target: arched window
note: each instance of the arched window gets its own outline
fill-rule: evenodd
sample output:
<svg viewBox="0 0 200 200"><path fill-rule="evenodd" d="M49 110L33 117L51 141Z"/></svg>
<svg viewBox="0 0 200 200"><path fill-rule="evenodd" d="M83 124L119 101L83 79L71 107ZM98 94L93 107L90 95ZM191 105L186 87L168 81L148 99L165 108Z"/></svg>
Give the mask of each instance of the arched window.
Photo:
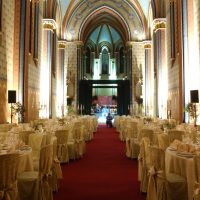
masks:
<svg viewBox="0 0 200 200"><path fill-rule="evenodd" d="M124 73L124 49L122 46L120 49L120 71L119 69L120 73Z"/></svg>
<svg viewBox="0 0 200 200"><path fill-rule="evenodd" d="M109 62L109 57L107 48L104 48L102 52L102 74L108 74Z"/></svg>

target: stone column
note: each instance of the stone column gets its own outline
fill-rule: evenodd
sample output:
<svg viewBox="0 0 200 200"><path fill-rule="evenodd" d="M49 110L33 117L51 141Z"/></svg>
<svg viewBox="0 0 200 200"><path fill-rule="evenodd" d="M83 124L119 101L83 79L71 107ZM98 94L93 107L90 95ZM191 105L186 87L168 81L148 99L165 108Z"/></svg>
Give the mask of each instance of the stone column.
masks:
<svg viewBox="0 0 200 200"><path fill-rule="evenodd" d="M91 55L90 59L91 73L91 77L93 77L94 73L95 59L95 52L91 52L90 57Z"/></svg>
<svg viewBox="0 0 200 200"><path fill-rule="evenodd" d="M144 43L145 57L145 70L144 75L145 73L144 81L145 89L144 89L145 91L143 103L145 108L145 115L149 116L153 115L152 110L152 95L153 97L152 83L153 71L151 63L152 63L151 56L151 46L152 44L150 40L149 40L142 42Z"/></svg>
<svg viewBox="0 0 200 200"><path fill-rule="evenodd" d="M65 56L66 50L65 50L67 42L64 40L59 40L58 43L58 50L59 50L58 54L59 54L57 74L57 99L58 105L60 109L59 111L58 109L58 115L64 117L65 113L66 115L67 101L67 97L66 99L67 93L67 85L66 81L67 73L65 69Z"/></svg>
<svg viewBox="0 0 200 200"><path fill-rule="evenodd" d="M156 108L155 113L157 117L162 118L166 118L167 116L167 105L168 89L167 84L168 86L167 75L166 56L165 32L166 23L166 19L164 18L156 18L158 19L154 19L153 24L154 38L153 36L154 54L154 63L155 69L154 67L155 77L155 89L154 104Z"/></svg>
<svg viewBox="0 0 200 200"><path fill-rule="evenodd" d="M83 43L82 41L78 41L76 42L77 46L77 77L75 83L76 83L75 98L76 96L75 105L77 106L75 106L78 111L79 111L78 103L79 95L79 80L83 80L84 76L84 75L82 71L83 59Z"/></svg>
<svg viewBox="0 0 200 200"><path fill-rule="evenodd" d="M199 69L200 63L200 1L198 0L193 0L194 8L194 23L195 31L194 29L195 35L196 36L194 36L196 40L195 44L196 42L198 45L198 50L196 58L197 64L196 63L197 69ZM197 84L200 85L200 78L198 82ZM200 73L199 70L198 73ZM199 89L200 91L200 88L198 88ZM196 47L196 44L195 45Z"/></svg>
<svg viewBox="0 0 200 200"><path fill-rule="evenodd" d="M47 117L51 118L52 116L52 51L52 46L54 30L57 28L57 25L54 19L43 19L43 56L41 68L41 80L42 80L44 84L41 84L41 89L40 87L41 92L40 96L41 96L40 104L41 110L40 117Z"/></svg>
<svg viewBox="0 0 200 200"><path fill-rule="evenodd" d="M130 81L130 113L133 114L134 105L133 105L135 97L134 94L134 77L133 72L132 55L132 47L133 49L131 42L127 42L126 47L127 51L125 51L124 56L125 54L126 61L124 63L124 67L125 67L124 71L125 75ZM128 69L128 74L127 71L127 67ZM119 68L118 68L119 70L121 69Z"/></svg>

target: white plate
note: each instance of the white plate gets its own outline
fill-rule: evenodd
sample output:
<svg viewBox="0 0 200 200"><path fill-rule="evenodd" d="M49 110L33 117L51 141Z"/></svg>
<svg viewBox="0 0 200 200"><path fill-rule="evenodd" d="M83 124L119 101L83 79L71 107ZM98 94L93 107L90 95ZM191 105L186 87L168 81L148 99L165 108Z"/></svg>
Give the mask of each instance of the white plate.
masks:
<svg viewBox="0 0 200 200"><path fill-rule="evenodd" d="M183 152L177 152L177 155L182 157L186 157L190 158L195 156L196 154L195 153Z"/></svg>
<svg viewBox="0 0 200 200"><path fill-rule="evenodd" d="M168 147L168 150L172 151L176 151L178 150L174 147Z"/></svg>
<svg viewBox="0 0 200 200"><path fill-rule="evenodd" d="M22 146L24 147L20 147L19 150L22 151L31 150L31 147L29 146Z"/></svg>

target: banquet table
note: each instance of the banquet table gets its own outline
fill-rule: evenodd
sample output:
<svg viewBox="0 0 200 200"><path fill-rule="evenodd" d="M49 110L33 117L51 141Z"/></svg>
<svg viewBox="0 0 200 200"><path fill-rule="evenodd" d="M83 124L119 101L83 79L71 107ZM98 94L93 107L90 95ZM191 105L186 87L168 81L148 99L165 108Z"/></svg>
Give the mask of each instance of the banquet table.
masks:
<svg viewBox="0 0 200 200"><path fill-rule="evenodd" d="M19 153L19 156L18 170L18 174L19 173L26 171L33 171L34 169L34 167L32 157L32 150L29 146L28 148L24 148L23 150L18 150L12 152L17 152ZM6 150L0 150L0 156L3 155L7 154L8 153L13 153L11 152L7 152Z"/></svg>
<svg viewBox="0 0 200 200"><path fill-rule="evenodd" d="M180 155L179 153L177 156L177 151L173 151L168 148L166 149L165 157L166 173L175 173L182 176L186 179L187 183L188 191L188 200L192 200L193 198L193 193L195 180L194 165L194 160L192 156L188 156L188 157Z"/></svg>

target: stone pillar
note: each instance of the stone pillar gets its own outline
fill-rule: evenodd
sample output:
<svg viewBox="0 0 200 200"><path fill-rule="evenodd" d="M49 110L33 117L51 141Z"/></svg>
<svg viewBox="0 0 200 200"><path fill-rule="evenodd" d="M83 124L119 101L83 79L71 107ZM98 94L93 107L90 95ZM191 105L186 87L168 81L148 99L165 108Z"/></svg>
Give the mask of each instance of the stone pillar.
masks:
<svg viewBox="0 0 200 200"><path fill-rule="evenodd" d="M54 31L57 27L55 20L51 19L43 19L43 56L41 68L41 80L42 82L40 90L41 90L40 95L41 96L40 105L41 108L40 117L49 118L47 117L51 118L52 116L52 51L52 44Z"/></svg>
<svg viewBox="0 0 200 200"><path fill-rule="evenodd" d="M125 75L130 81L130 113L133 114L134 105L133 105L135 97L134 94L134 77L132 71L133 73L132 67L133 69L132 60L132 49L133 47L131 43L129 41L126 45L127 52L126 50L124 54L125 55L126 61L124 61L125 72L124 70ZM128 74L127 71L127 67L128 69ZM118 68L119 70L120 72L120 68Z"/></svg>
<svg viewBox="0 0 200 200"><path fill-rule="evenodd" d="M194 28L195 47L197 43L198 45L197 49L198 48L196 57L195 62L196 60L196 67L195 67L198 74L196 74L198 81L197 85L199 85L196 87L200 92L200 87L197 87L200 85L200 81L199 77L200 71L199 72L200 60L200 1L198 0L193 0L194 8L194 24L195 30Z"/></svg>
<svg viewBox="0 0 200 200"><path fill-rule="evenodd" d="M90 59L91 73L91 77L93 77L94 73L95 59L95 52L91 52L90 57L91 55Z"/></svg>
<svg viewBox="0 0 200 200"><path fill-rule="evenodd" d="M28 120L28 75L28 70L29 72L28 65L29 43L28 41L29 35L29 12L26 12L29 10L30 2L25 0L20 0L20 16L19 39L19 69L18 88L18 101L24 106L27 111L25 112L24 119L21 119L22 121L23 122Z"/></svg>
<svg viewBox="0 0 200 200"><path fill-rule="evenodd" d="M152 116L153 115L152 110L153 105L152 102L153 92L152 87L153 69L151 63L152 63L151 56L151 45L152 45L151 41L147 40L148 41L144 41L145 57L145 70L144 75L145 73L144 82L145 90L143 103L144 105L145 111L145 115L150 116Z"/></svg>
<svg viewBox="0 0 200 200"><path fill-rule="evenodd" d="M59 40L58 43L58 51L59 49L58 55L59 53L57 76L57 99L58 105L60 109L58 111L58 115L64 117L65 113L66 115L67 101L66 95L67 93L67 86L66 81L67 73L65 69L65 56L66 50L65 50L67 41L63 40Z"/></svg>
<svg viewBox="0 0 200 200"><path fill-rule="evenodd" d="M79 112L78 102L79 96L79 80L83 80L84 78L84 74L82 70L83 66L82 68L83 62L83 43L82 41L78 41L77 44L77 76L75 84L76 82L76 91L75 89L76 93L75 92L76 96L75 106L77 111L77 108Z"/></svg>
<svg viewBox="0 0 200 200"><path fill-rule="evenodd" d="M83 65L83 44L81 41L77 43L77 77L78 81L83 79L84 78Z"/></svg>
<svg viewBox="0 0 200 200"><path fill-rule="evenodd" d="M167 71L166 60L166 52L165 35L166 19L164 18L158 18L153 20L153 28L154 34L153 38L154 52L154 64L155 80L155 88L154 105L156 109L155 112L156 116L160 118L166 118L167 116L167 107L168 87Z"/></svg>

